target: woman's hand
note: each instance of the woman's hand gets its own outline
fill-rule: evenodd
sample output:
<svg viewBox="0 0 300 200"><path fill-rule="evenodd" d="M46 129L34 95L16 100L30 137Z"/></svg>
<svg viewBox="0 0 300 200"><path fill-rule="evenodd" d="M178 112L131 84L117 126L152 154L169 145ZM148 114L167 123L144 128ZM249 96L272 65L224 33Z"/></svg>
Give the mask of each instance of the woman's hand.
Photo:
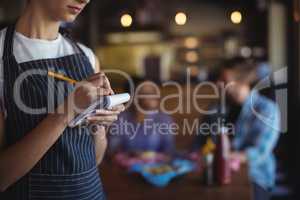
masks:
<svg viewBox="0 0 300 200"><path fill-rule="evenodd" d="M101 109L96 111L96 114L87 118L87 122L90 124L95 124L106 127L111 125L112 123L118 119L118 115L125 110L125 109L124 105L120 105L110 109Z"/></svg>
<svg viewBox="0 0 300 200"><path fill-rule="evenodd" d="M93 75L86 80L80 82L76 84L75 89L68 97L64 104L58 107L58 111L59 113L63 113L68 115L68 121L69 121L77 114L82 112L93 102L100 97L108 95L113 94L113 92L110 86L110 84L106 76L102 73L98 73Z"/></svg>
<svg viewBox="0 0 300 200"><path fill-rule="evenodd" d="M113 94L113 92L110 86L110 84L105 74L101 73L98 73L93 75L86 80L77 83L75 87L75 89L67 98L63 104L59 105L56 111L57 113L65 115L64 116L64 123L67 125L74 118L76 114L78 114L82 112L93 102L100 97L101 97Z"/></svg>
<svg viewBox="0 0 300 200"><path fill-rule="evenodd" d="M108 89L101 87L97 87L93 85L89 82L84 81L79 83L79 86L77 86L74 92L74 93L71 94L71 97L73 101L73 108L76 113L80 113L85 110L88 106L98 98L104 96L108 95L111 93L110 89Z"/></svg>
<svg viewBox="0 0 300 200"><path fill-rule="evenodd" d="M118 115L125 110L125 109L124 105L120 105L110 109L104 109L96 110L96 113L92 116L88 117L87 122L90 124L97 124L98 126L102 126L106 127L110 125L115 121L118 119ZM104 73L97 73L89 78L88 81L92 83L94 85L98 87L104 88L110 91L108 95L110 95L114 94L114 92L111 87L110 83L108 79L105 75Z"/></svg>
<svg viewBox="0 0 300 200"><path fill-rule="evenodd" d="M96 87L100 87L110 90L110 95L114 93L111 87L110 83L108 79L104 73L100 72L101 73L97 73L88 78L87 81L94 85Z"/></svg>
<svg viewBox="0 0 300 200"><path fill-rule="evenodd" d="M90 124L89 127L91 130L94 140L95 144L96 158L97 165L99 165L103 159L107 145L106 131L106 127L107 127L117 120L118 116L125 108L123 105L119 105L121 106L117 106L112 109L108 110L97 110L95 115L88 118L87 121Z"/></svg>
<svg viewBox="0 0 300 200"><path fill-rule="evenodd" d="M88 78L86 81L78 82L80 83L76 84L76 88L73 95L74 102L74 106L76 113L80 113L99 97L113 94L108 78L106 77L104 73L97 73Z"/></svg>

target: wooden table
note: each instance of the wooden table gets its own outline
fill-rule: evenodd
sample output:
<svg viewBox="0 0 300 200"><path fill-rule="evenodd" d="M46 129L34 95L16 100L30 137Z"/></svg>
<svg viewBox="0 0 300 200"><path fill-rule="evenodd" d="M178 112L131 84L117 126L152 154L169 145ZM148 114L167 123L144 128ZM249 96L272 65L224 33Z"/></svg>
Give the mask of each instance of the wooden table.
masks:
<svg viewBox="0 0 300 200"><path fill-rule="evenodd" d="M234 174L232 178L232 184L225 186L213 186L209 187L201 184L200 177L195 174L190 174L184 177L174 180L165 188L157 188L152 186L143 180L140 176L129 174L118 166L113 163L103 162L100 167L100 172L105 190L107 194L108 200L165 200L169 199L174 200L194 200L198 199L205 200L251 200L251 189L247 175L246 167L243 167L241 171Z"/></svg>

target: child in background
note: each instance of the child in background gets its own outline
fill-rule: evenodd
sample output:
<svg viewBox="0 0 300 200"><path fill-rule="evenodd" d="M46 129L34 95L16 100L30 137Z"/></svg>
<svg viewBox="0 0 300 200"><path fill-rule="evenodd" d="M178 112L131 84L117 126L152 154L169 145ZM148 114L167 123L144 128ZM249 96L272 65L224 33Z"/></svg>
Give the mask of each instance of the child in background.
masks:
<svg viewBox="0 0 300 200"><path fill-rule="evenodd" d="M135 103L129 111L125 112L119 116L119 119L111 126L110 133L109 148L111 152L119 151L126 152L136 152L151 151L167 153L173 152L174 148L174 142L173 133L170 127L173 122L172 118L168 115L159 111L159 104L160 100L159 95L159 90L153 82L148 81L144 81L137 85L135 99L133 103Z"/></svg>

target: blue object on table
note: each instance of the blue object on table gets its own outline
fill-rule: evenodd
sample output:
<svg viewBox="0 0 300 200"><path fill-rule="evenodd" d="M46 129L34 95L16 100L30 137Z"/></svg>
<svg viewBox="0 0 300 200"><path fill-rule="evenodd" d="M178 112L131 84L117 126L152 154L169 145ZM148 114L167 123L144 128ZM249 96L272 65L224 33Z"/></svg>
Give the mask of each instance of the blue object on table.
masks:
<svg viewBox="0 0 300 200"><path fill-rule="evenodd" d="M170 181L174 178L185 174L190 172L194 170L196 165L192 162L188 160L178 159L174 159L171 163L167 163L137 164L132 165L129 171L131 172L135 172L141 174L146 180L146 181L155 186L159 187L163 187L167 186ZM169 170L165 172L154 174L149 171L155 169L157 169L161 167L167 167Z"/></svg>

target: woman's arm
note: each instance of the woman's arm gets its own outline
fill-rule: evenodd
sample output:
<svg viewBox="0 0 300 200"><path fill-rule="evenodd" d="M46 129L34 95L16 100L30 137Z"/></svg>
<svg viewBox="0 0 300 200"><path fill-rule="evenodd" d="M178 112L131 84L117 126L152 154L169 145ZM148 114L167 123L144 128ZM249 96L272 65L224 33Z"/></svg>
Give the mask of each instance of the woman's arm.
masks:
<svg viewBox="0 0 300 200"><path fill-rule="evenodd" d="M4 113L2 112L0 112L0 152L3 150L6 143L4 133L5 128L4 117Z"/></svg>
<svg viewBox="0 0 300 200"><path fill-rule="evenodd" d="M96 162L98 166L102 161L108 145L106 134L107 131L105 127L109 126L111 124L115 121L117 120L117 116L121 113L120 112L124 111L124 107L123 106L119 106L114 109L109 111L110 110L99 110L97 111L97 115L88 119L89 123L94 124L99 124L97 131L93 134L93 135L95 146ZM95 64L96 62L95 70L96 72L100 72L100 65L99 60L95 55ZM108 80L106 80L105 87L111 90L112 95L113 93L110 84Z"/></svg>
<svg viewBox="0 0 300 200"><path fill-rule="evenodd" d="M71 115L63 114L49 114L40 124L23 138L15 144L6 148L5 149L5 145L4 140L1 140L0 163L0 191L2 192L6 190L10 185L14 183L20 178L30 171L33 167L42 157L55 142L60 136L66 127L68 123L68 119ZM0 115L0 138L4 138L4 117L2 112Z"/></svg>
<svg viewBox="0 0 300 200"><path fill-rule="evenodd" d="M98 58L97 57L96 55L95 57L95 73L99 73L100 71L100 63Z"/></svg>
<svg viewBox="0 0 300 200"><path fill-rule="evenodd" d="M98 124L98 126L97 130L93 135L95 146L96 159L97 165L99 165L103 159L106 149L108 144L106 135L107 129L104 127L109 127L112 123L118 119L118 115L122 112L124 111L125 107L122 105L118 106L117 106L111 110L97 110L97 115L93 117L88 118L89 123L94 124Z"/></svg>
<svg viewBox="0 0 300 200"><path fill-rule="evenodd" d="M107 147L107 144L106 131L104 127L98 127L98 129L96 133L95 132L93 136L94 140L95 146L96 162L98 166L102 161ZM100 72L100 64L99 60L95 54L95 71L96 73Z"/></svg>
<svg viewBox="0 0 300 200"><path fill-rule="evenodd" d="M74 103L79 108L86 108L93 100L100 96L107 95L111 92L107 89L90 86L92 84L84 84L71 94L62 105L58 106L56 114L50 114L35 128L27 134L20 140L16 143L10 146L6 147L2 140L0 155L0 191L4 191L11 185L30 171L34 166L57 140L61 135L72 118L74 117L75 113ZM2 112L0 118L0 138L4 138L4 117ZM95 74L89 82L95 85L98 85L99 79L103 79L103 75L99 75Z"/></svg>
<svg viewBox="0 0 300 200"><path fill-rule="evenodd" d="M105 152L107 148L107 144L106 131L104 126L99 126L97 132L93 134L94 141L95 145L96 161L97 165L99 165L102 161L104 157Z"/></svg>

